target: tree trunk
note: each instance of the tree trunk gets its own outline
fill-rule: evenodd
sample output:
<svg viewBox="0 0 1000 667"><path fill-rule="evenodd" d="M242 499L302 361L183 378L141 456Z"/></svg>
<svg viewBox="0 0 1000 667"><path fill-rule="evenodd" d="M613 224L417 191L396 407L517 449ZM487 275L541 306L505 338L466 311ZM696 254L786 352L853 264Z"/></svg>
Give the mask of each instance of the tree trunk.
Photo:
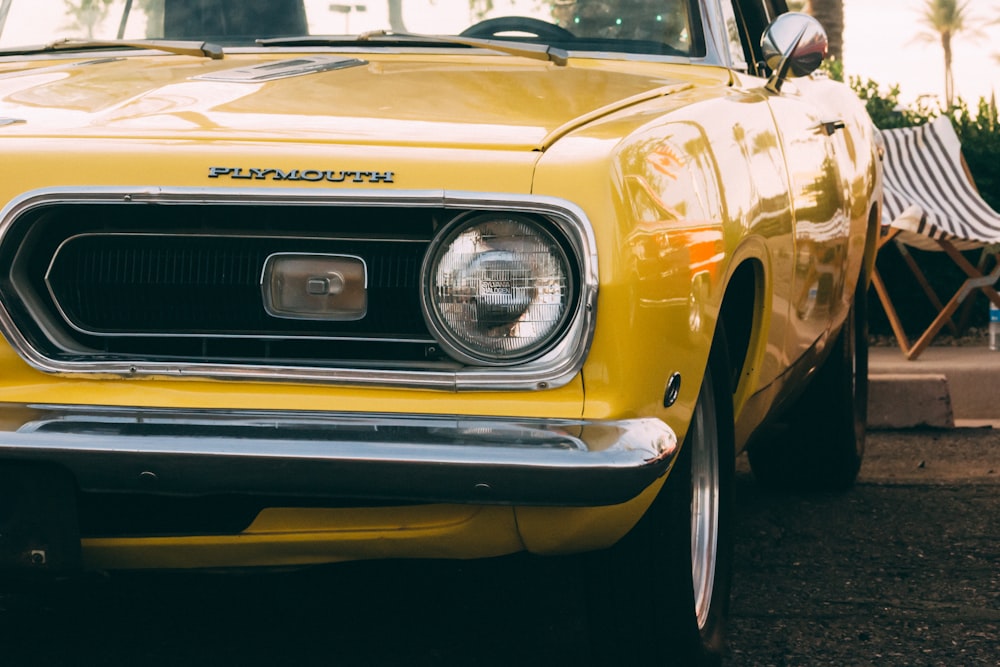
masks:
<svg viewBox="0 0 1000 667"><path fill-rule="evenodd" d="M829 55L842 62L843 56L844 10L842 0L810 0L808 9L809 13L821 23L826 30L829 42Z"/></svg>
<svg viewBox="0 0 1000 667"><path fill-rule="evenodd" d="M944 54L945 97L946 106L949 110L952 106L954 98L954 83L952 65L952 55L951 32L942 32L941 37L942 46Z"/></svg>

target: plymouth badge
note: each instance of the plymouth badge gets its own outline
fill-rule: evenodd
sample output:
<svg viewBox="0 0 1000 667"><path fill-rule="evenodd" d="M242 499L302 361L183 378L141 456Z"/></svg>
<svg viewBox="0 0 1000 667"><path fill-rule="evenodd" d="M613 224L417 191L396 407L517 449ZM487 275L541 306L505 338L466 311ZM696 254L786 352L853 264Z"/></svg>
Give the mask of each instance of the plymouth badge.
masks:
<svg viewBox="0 0 1000 667"><path fill-rule="evenodd" d="M260 180L283 181L328 182L339 183L393 183L394 172L388 171L299 169L254 168L234 167L214 167L209 167L208 178L225 178L233 180Z"/></svg>

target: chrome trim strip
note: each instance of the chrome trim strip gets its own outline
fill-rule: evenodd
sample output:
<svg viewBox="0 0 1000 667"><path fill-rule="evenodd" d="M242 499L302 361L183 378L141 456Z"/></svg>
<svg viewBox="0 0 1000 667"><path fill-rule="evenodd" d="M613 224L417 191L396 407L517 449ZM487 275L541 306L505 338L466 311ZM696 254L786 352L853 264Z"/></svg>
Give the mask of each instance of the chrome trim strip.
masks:
<svg viewBox="0 0 1000 667"><path fill-rule="evenodd" d="M743 72L747 72L749 67L742 52L742 46L735 15L732 5L728 0L699 0L703 17L703 25L705 32L706 47L709 52L715 54L715 59L723 66Z"/></svg>
<svg viewBox="0 0 1000 667"><path fill-rule="evenodd" d="M6 23L12 1L13 0L3 0L0 3L0 36L2 36Z"/></svg>
<svg viewBox="0 0 1000 667"><path fill-rule="evenodd" d="M580 303L562 342L540 358L517 367L467 367L455 370L421 369L322 368L303 366L242 365L192 362L104 361L67 361L48 358L18 331L5 305L0 303L0 329L16 352L38 371L60 374L109 374L127 377L171 376L274 381L293 381L462 390L529 390L566 385L577 374L590 347L595 323L598 283L597 250L592 227L583 209L568 201L552 197L456 191L400 191L280 189L252 188L169 188L151 187L49 188L28 192L10 201L0 212L0 245L4 240L14 220L31 210L56 204L175 205L183 204L249 206L255 205L404 207L510 211L543 215L563 233L574 251L581 280Z"/></svg>
<svg viewBox="0 0 1000 667"><path fill-rule="evenodd" d="M29 461L62 465L70 471L83 491L190 495L220 493L237 493L430 502L571 506L611 505L634 498L668 470L679 450L675 433L657 418L604 421L520 419L507 417L445 416L300 412L262 412L0 404L0 461Z"/></svg>
<svg viewBox="0 0 1000 667"><path fill-rule="evenodd" d="M367 65L367 61L355 58L348 58L341 56L327 56L319 55L305 56L301 55L288 60L264 63L216 71L192 77L193 79L220 82L245 83L255 83L316 73Z"/></svg>

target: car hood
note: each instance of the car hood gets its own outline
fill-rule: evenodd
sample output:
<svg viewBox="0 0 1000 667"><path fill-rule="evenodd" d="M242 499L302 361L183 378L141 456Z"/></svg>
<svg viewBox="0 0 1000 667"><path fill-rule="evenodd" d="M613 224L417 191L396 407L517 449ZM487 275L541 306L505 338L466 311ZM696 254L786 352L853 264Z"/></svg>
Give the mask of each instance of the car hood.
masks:
<svg viewBox="0 0 1000 667"><path fill-rule="evenodd" d="M271 55L233 55L218 61L172 56L90 57L86 60L0 64L0 136L151 138L310 142L386 145L458 146L497 149L538 149L567 131L635 102L697 85L724 85L728 75L722 69L664 64L588 61L563 67L502 56L338 56Z"/></svg>

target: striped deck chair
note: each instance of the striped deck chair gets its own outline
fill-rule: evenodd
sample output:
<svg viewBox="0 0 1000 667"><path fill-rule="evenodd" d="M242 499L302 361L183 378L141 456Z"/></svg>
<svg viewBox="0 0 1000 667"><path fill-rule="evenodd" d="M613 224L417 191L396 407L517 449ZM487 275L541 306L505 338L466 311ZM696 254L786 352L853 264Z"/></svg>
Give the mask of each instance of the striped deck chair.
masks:
<svg viewBox="0 0 1000 667"><path fill-rule="evenodd" d="M992 209L980 196L961 153L961 145L948 117L940 117L922 126L881 131L885 142L884 173L883 225L878 248L893 243L938 313L925 331L911 344L903 329L900 318L877 268L873 275L873 283L901 349L908 359L915 360L945 325L957 334L958 329L952 317L968 296L979 290L1000 308L1000 297L994 287L1000 278L1000 263L995 255L1000 245L1000 214ZM948 301L943 303L930 285L908 247L945 252L965 275L965 281ZM973 264L962 252L971 250L981 250L978 265ZM994 267L988 275L985 270L991 263Z"/></svg>

